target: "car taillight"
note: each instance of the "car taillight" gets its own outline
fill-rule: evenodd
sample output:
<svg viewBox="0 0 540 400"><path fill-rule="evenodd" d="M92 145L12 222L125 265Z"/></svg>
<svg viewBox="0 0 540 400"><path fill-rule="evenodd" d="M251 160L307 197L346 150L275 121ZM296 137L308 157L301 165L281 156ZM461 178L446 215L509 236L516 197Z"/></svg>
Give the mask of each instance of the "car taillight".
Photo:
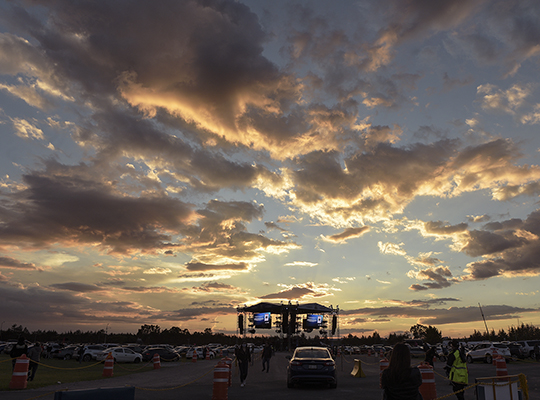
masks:
<svg viewBox="0 0 540 400"><path fill-rule="evenodd" d="M336 364L332 361L328 361L323 364L326 366L333 366Z"/></svg>
<svg viewBox="0 0 540 400"><path fill-rule="evenodd" d="M292 366L300 366L303 364L299 361L291 361L290 364Z"/></svg>

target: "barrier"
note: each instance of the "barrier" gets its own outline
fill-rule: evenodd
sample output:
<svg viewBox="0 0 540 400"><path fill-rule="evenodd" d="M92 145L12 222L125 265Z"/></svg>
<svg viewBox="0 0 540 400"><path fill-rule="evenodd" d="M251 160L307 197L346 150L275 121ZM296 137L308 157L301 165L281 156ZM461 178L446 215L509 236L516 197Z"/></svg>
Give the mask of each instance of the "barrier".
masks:
<svg viewBox="0 0 540 400"><path fill-rule="evenodd" d="M362 378L366 377L366 376L362 369L361 364L361 360L357 359L354 359L354 367L352 372L351 373L352 376L354 377L358 377Z"/></svg>
<svg viewBox="0 0 540 400"><path fill-rule="evenodd" d="M105 360L103 372L102 376L105 377L113 377L114 359L112 353L108 353L108 354Z"/></svg>
<svg viewBox="0 0 540 400"><path fill-rule="evenodd" d="M153 357L153 368L156 369L160 369L161 367L160 358L159 354L155 353Z"/></svg>
<svg viewBox="0 0 540 400"><path fill-rule="evenodd" d="M508 376L508 372L505 358L501 356L499 356L496 360L496 376ZM508 381L508 378L504 379L500 377L499 381Z"/></svg>
<svg viewBox="0 0 540 400"><path fill-rule="evenodd" d="M104 389L102 388L85 390L63 391L55 392L54 400L93 400L97 399L102 400L135 400L135 387L120 387L118 388L110 388Z"/></svg>
<svg viewBox="0 0 540 400"><path fill-rule="evenodd" d="M424 400L433 400L437 398L437 394L436 390L435 379L433 368L429 363L423 362L417 366L421 373L422 377L422 383L419 390Z"/></svg>
<svg viewBox="0 0 540 400"><path fill-rule="evenodd" d="M226 362L222 360L220 360L214 369L213 391L212 400L228 400L228 391L229 373L230 369Z"/></svg>
<svg viewBox="0 0 540 400"><path fill-rule="evenodd" d="M476 398L479 400L518 400L527 397L523 397L523 392L527 392L526 383L526 378L525 380L525 384L523 383L520 375L507 375L504 382L499 381L500 377L476 378Z"/></svg>
<svg viewBox="0 0 540 400"><path fill-rule="evenodd" d="M14 367L11 380L9 385L9 389L25 389L27 386L28 373L29 365L29 360L24 353L17 359Z"/></svg>
<svg viewBox="0 0 540 400"><path fill-rule="evenodd" d="M389 364L389 360L385 358L382 358L379 363L380 365L380 386L382 389L382 384L381 380L382 378L382 374L384 370L384 369L388 368Z"/></svg>

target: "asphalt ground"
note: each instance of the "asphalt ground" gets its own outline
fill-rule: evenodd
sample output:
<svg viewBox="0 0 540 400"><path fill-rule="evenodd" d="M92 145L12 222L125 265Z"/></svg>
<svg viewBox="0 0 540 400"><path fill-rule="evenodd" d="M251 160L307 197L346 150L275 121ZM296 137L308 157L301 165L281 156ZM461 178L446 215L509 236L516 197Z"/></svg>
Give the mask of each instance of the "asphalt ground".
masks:
<svg viewBox="0 0 540 400"><path fill-rule="evenodd" d="M382 392L379 386L379 358L362 355L348 355L337 359L338 387L334 389L316 385L297 386L291 389L286 388L286 367L288 362L285 357L287 353L278 353L271 360L269 373L263 372L260 359L256 359L250 367L245 387L240 387L238 369L233 367L232 385L228 391L228 399L237 400L283 400L287 399L302 400L356 399L371 400L381 400ZM113 377L103 380L54 385L37 389L13 390L0 392L0 400L54 400L54 392L65 390L69 391L130 386L135 386L135 400L176 400L180 398L211 400L213 391L213 372L217 360L201 360L197 362L162 363L161 369L119 377ZM540 363L528 360L507 363L508 375L516 375L522 373L528 378L529 400L540 400ZM444 376L444 363L436 361L434 370L437 399L445 398L456 399L451 386ZM469 365L469 382L474 384L475 378L496 376L496 367L490 364L475 363ZM355 359L359 359L362 370L367 377L355 377L350 374L355 366ZM465 400L472 400L476 398L474 389L467 389L465 393ZM418 364L421 360L414 357L413 364Z"/></svg>

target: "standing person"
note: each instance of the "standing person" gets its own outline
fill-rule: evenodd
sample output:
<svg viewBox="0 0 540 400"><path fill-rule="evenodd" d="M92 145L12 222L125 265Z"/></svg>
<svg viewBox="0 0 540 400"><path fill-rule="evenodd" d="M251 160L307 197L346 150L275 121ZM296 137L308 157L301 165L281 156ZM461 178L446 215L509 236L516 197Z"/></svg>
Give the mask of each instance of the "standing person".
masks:
<svg viewBox="0 0 540 400"><path fill-rule="evenodd" d="M12 369L13 371L16 361L17 358L24 354L26 355L28 351L28 347L23 336L19 336L17 344L14 345L10 352L10 356L12 359Z"/></svg>
<svg viewBox="0 0 540 400"><path fill-rule="evenodd" d="M240 372L241 387L244 387L248 372L248 366L251 359L251 355L246 343L244 343L235 350L235 355L237 359Z"/></svg>
<svg viewBox="0 0 540 400"><path fill-rule="evenodd" d="M381 380L381 386L383 390L383 400L423 400L419 390L422 383L422 377L418 367L411 367L411 358L409 346L403 343L397 343L394 347L391 353L389 365L382 373Z"/></svg>
<svg viewBox="0 0 540 400"><path fill-rule="evenodd" d="M265 343L262 353L262 363L263 369L262 368L263 373L266 369L267 374L269 371L269 367L270 359L272 356L272 348L269 343Z"/></svg>
<svg viewBox="0 0 540 400"><path fill-rule="evenodd" d="M29 365L29 372L28 381L33 381L34 378L38 367L38 363L40 362L40 358L42 351L41 343L36 341L35 345L28 349L28 351L27 355L30 360Z"/></svg>
<svg viewBox="0 0 540 400"><path fill-rule="evenodd" d="M429 363L433 368L434 366L434 359L436 355L436 348L435 346L431 346L430 348L429 346L426 352L425 359L424 361Z"/></svg>
<svg viewBox="0 0 540 400"><path fill-rule="evenodd" d="M468 385L468 372L465 353L462 347L460 350L459 342L456 340L451 341L451 351L447 359L447 364L445 369L452 384L454 392L458 392L456 396L458 400L464 400L464 393L463 389Z"/></svg>
<svg viewBox="0 0 540 400"><path fill-rule="evenodd" d="M77 351L79 364L81 364L83 360L84 350L85 352L85 347L84 345L80 345Z"/></svg>

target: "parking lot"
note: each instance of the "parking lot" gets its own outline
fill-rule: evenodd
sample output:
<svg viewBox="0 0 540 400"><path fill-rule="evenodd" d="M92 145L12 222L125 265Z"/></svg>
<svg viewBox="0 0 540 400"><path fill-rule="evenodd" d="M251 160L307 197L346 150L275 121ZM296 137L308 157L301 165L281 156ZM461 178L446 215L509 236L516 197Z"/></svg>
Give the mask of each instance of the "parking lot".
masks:
<svg viewBox="0 0 540 400"><path fill-rule="evenodd" d="M240 387L237 368L233 370L233 385L229 389L229 399L240 400L292 399L299 400L357 399L378 400L383 397L379 385L379 358L362 355L348 355L337 359L338 378L338 387L334 389L315 385L296 387L289 390L286 386L286 353L278 353L271 360L269 373L263 372L260 360L255 360L249 371L246 387ZM38 397L44 400L54 400L54 392L58 390L75 390L129 386L136 386L135 400L169 400L181 398L212 399L213 377L213 368L216 364L215 360L209 361L203 360L196 363L186 362L176 363L163 363L161 369L122 377L96 381L74 383L67 385L61 384L39 389L1 392L0 396L4 400L28 400ZM510 375L522 373L527 376L530 400L540 400L540 364L532 361L519 361L506 364ZM452 389L444 375L444 362L435 362L435 374L437 398L452 394ZM481 363L469 364L470 382L474 382L475 378L496 376L495 365ZM359 359L366 377L360 378L350 376L354 366L354 359ZM465 392L465 399L471 400L475 399L474 388ZM412 363L419 363L422 359L414 358Z"/></svg>

